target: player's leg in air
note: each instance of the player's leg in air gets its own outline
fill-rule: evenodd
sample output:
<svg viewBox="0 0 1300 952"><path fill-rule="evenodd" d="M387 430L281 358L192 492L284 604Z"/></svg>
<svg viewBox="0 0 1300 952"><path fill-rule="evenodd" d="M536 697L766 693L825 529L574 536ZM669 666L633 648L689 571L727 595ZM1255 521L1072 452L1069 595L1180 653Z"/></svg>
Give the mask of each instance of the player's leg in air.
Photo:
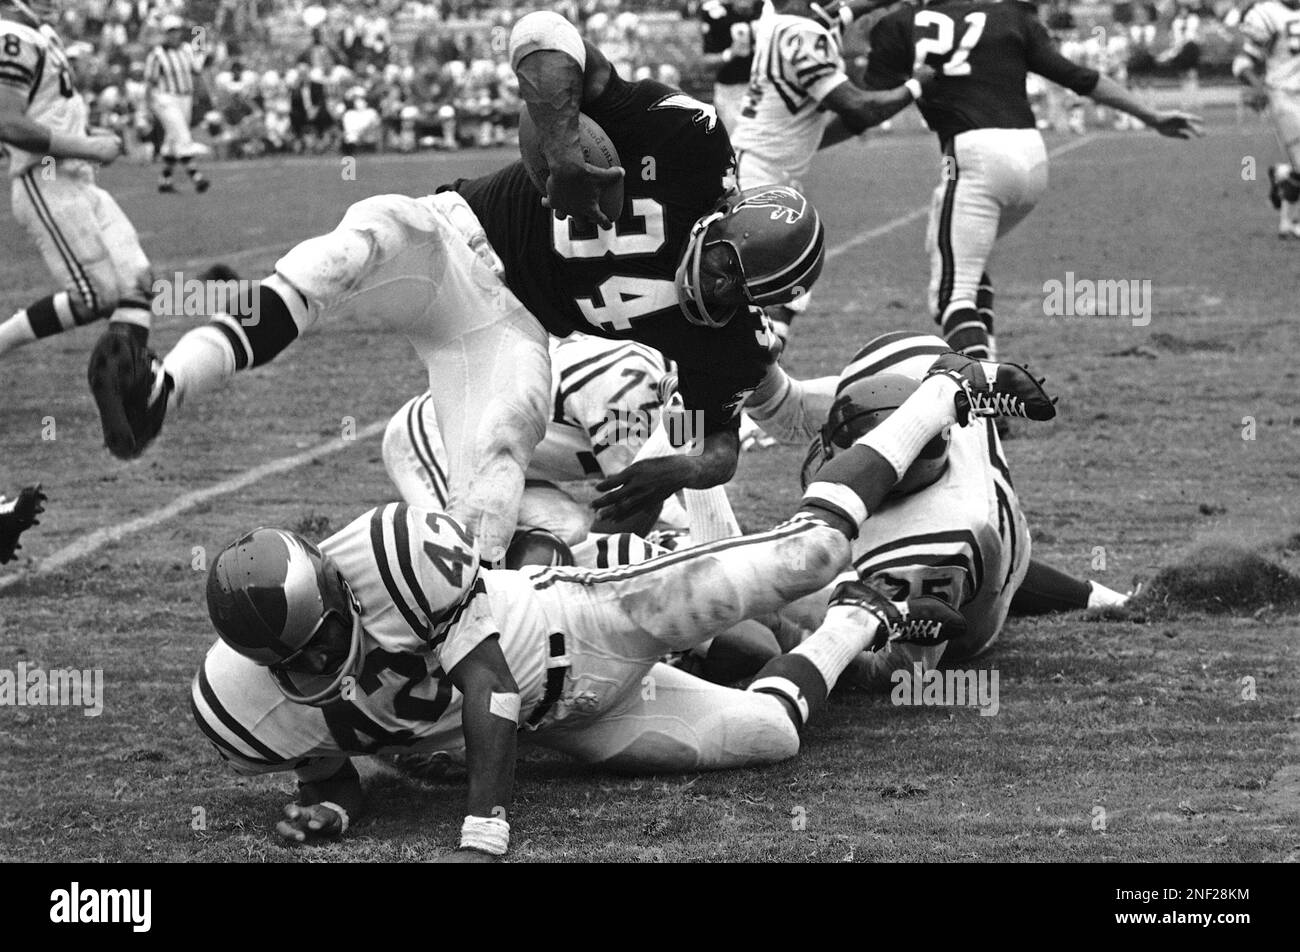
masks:
<svg viewBox="0 0 1300 952"><path fill-rule="evenodd" d="M96 348L90 373L109 449L122 458L138 457L158 434L168 411L219 387L240 371L269 362L318 321L363 315L407 334L428 369L431 393L448 459L448 511L475 533L484 560L499 561L513 532L526 466L545 429L550 379L546 332L503 283L500 265L471 209L457 193L447 192L418 199L399 195L375 196L351 206L335 231L300 243L277 262L274 273L262 281L248 314L217 314L207 325L187 333L161 361L141 346L126 355Z"/></svg>
<svg viewBox="0 0 1300 952"><path fill-rule="evenodd" d="M1273 124L1277 139L1284 151L1287 160L1269 167L1270 201L1279 213L1278 235L1282 238L1300 238L1300 93L1291 90L1273 89L1268 92L1269 121Z"/></svg>
<svg viewBox="0 0 1300 952"><path fill-rule="evenodd" d="M24 487L13 499L8 499L0 492L0 565L14 560L16 550L20 548L19 537L27 529L39 524L37 516L44 512L43 504L47 499L39 483L32 486Z"/></svg>
<svg viewBox="0 0 1300 952"><path fill-rule="evenodd" d="M107 317L113 336L128 335L144 347L151 322L152 279L150 262L140 245L134 227L111 196L95 184L90 172L62 171L48 179L39 165L12 180L12 201L15 218L29 235L61 289L32 303L0 323L0 358L18 347Z"/></svg>
<svg viewBox="0 0 1300 952"><path fill-rule="evenodd" d="M931 262L930 307L946 341L955 350L985 359L997 359L993 325L992 286L987 267L996 242L1028 215L1047 188L1047 159L1041 136L1034 130L987 129L966 132L957 135L944 153L942 182L934 191L926 243Z"/></svg>
<svg viewBox="0 0 1300 952"><path fill-rule="evenodd" d="M749 690L771 695L783 709L791 726L756 742L762 753L741 743L716 745L701 753L699 736L741 731L756 704L776 712L771 703L746 700L735 724L709 713L709 704L684 701L681 713L649 707L643 679L661 655L687 649L742 620L771 612L836 580L848 565L851 541L926 445L947 427L968 422L971 414L1007 413L1048 420L1056 411L1038 383L1020 368L949 354L939 357L930 375L892 416L824 466L808 488L793 519L768 531L688 549L634 567L601 572L557 568L537 575L533 586L550 601L551 621L565 636L564 654L569 664L563 688L537 726L536 741L593 761L661 769L687 769L777 759L797 751L797 736L852 658L863 651L899 638L943 640L960 627L959 615L936 599L922 598L894 604L848 575L837 588L825 620L813 637L765 666ZM711 690L685 682L680 694L696 699ZM699 717L714 718L705 732Z"/></svg>

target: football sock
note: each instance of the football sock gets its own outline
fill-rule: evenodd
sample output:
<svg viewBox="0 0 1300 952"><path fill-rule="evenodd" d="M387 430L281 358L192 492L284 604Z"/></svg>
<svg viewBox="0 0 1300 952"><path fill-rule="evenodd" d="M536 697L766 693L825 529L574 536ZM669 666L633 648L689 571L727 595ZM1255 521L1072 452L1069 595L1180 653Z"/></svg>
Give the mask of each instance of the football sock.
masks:
<svg viewBox="0 0 1300 952"><path fill-rule="evenodd" d="M857 529L878 506L931 440L956 422L955 396L959 390L957 383L947 376L937 375L923 381L898 409L848 449L824 464L806 490L800 508L820 517L827 513L834 517L834 525L843 531L845 522L853 528L848 537L855 538Z"/></svg>
<svg viewBox="0 0 1300 952"><path fill-rule="evenodd" d="M966 304L955 304L950 306L942 322L943 336L952 349L980 359L990 359L990 340L991 326L987 326L976 308Z"/></svg>
<svg viewBox="0 0 1300 952"><path fill-rule="evenodd" d="M716 541L741 535L741 531L724 486L716 486L703 490L684 489L683 493L688 516L692 543L699 544Z"/></svg>
<svg viewBox="0 0 1300 952"><path fill-rule="evenodd" d="M140 298L122 299L110 318L110 323L122 323L140 327L146 331L150 330L152 314L149 302Z"/></svg>
<svg viewBox="0 0 1300 952"><path fill-rule="evenodd" d="M173 407L182 404L189 397L212 390L226 382L237 371L269 362L298 337L298 323L294 312L305 318L306 302L287 283L272 276L259 286L257 298L249 314L216 314L208 324L187 333L163 360L164 369L172 376L175 386L171 399Z"/></svg>
<svg viewBox="0 0 1300 952"><path fill-rule="evenodd" d="M24 309L20 310L0 325L0 356L34 340L55 335L76 325L76 321L67 292L59 292L43 298Z"/></svg>
<svg viewBox="0 0 1300 952"><path fill-rule="evenodd" d="M1077 578L1036 560L1031 560L1024 579L1012 598L1010 610L1015 615L1033 615L1087 608L1091 588L1088 582Z"/></svg>
<svg viewBox="0 0 1300 952"><path fill-rule="evenodd" d="M994 292L990 276L984 271L976 296L976 307L979 318L985 327L987 336L988 360L996 360L996 347L994 329Z"/></svg>
<svg viewBox="0 0 1300 952"><path fill-rule="evenodd" d="M816 436L832 405L839 379L838 375L800 381L790 376L778 365L774 365L774 370L767 375L746 404L746 413L771 436L781 442L793 442L810 439Z"/></svg>

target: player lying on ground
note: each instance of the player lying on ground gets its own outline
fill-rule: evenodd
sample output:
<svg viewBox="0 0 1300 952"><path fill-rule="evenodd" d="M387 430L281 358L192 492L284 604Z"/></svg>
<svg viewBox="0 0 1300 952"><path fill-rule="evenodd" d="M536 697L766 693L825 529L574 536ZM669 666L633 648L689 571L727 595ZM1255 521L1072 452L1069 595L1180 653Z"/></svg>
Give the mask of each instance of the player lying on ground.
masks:
<svg viewBox="0 0 1300 952"><path fill-rule="evenodd" d="M787 302L813 285L824 259L824 232L815 210L793 189L773 189L727 199L722 183L733 153L710 107L654 81L627 83L557 14L535 13L521 19L512 33L512 61L551 172L547 208L521 162L424 198L384 195L353 204L335 231L294 247L261 284L253 314L223 315L184 336L162 362L135 342L107 334L92 359L91 377L109 448L122 457L136 456L158 433L169 407L210 391L243 369L265 364L318 321L364 313L408 334L428 367L430 388L449 457L450 511L473 532L485 556L496 562L511 536L530 455L546 429L550 377L546 333L564 336L575 330L648 344L676 362L687 408L701 417L702 453L643 461L621 473L605 504L642 509L687 486L702 488L729 480L736 466L740 406L755 388L777 389L783 375L772 363L771 338L758 306ZM577 135L579 108L605 128L628 167L622 213L613 228L599 209L600 189L623 174L582 162Z"/></svg>
<svg viewBox="0 0 1300 952"><path fill-rule="evenodd" d="M1300 238L1300 0L1264 0L1249 5L1238 28L1244 39L1242 52L1233 60L1233 72L1246 87L1245 103L1257 112L1267 109L1285 161L1269 168L1270 200L1280 214L1278 233L1283 238Z"/></svg>
<svg viewBox="0 0 1300 952"><path fill-rule="evenodd" d="M799 733L852 657L895 638L945 639L960 629L960 616L933 598L893 604L854 580L838 591L820 629L793 652L775 659L744 693L654 667L663 653L687 649L716 631L818 590L848 566L851 540L926 444L948 426L967 423L972 413L1009 412L1045 420L1056 411L1038 384L1021 369L977 362L954 354L937 360L930 376L892 417L822 468L791 520L771 530L608 572L555 567L513 571L483 569L468 532L448 516L395 503L370 512L327 540L319 550L289 532L259 528L216 558L208 580L208 610L220 635L192 683L193 712L201 729L236 770L248 773L295 770L300 794L276 829L291 842L344 832L361 807L362 787L350 757L360 754L463 749L468 767L468 814L462 827L461 858L489 859L507 852L517 732L527 727L530 740L592 762L652 771L717 768L782 760L798 752ZM643 692L643 679L656 670L654 691Z"/></svg>
<svg viewBox="0 0 1300 952"><path fill-rule="evenodd" d="M1118 82L1060 56L1032 4L994 0L936 0L927 4L902 6L885 15L871 29L866 85L880 89L898 87L911 75L916 62L926 62L939 72L919 106L924 119L938 136L943 155L940 184L935 188L926 243L931 262L930 309L951 348L994 359L993 286L986 270L995 242L1029 214L1047 188L1047 155L1026 91L1026 73L1034 72L1096 102L1130 114L1165 137L1186 138L1200 134L1200 118L1180 112L1150 110Z"/></svg>
<svg viewBox="0 0 1300 952"><path fill-rule="evenodd" d="M123 150L117 135L87 132L88 111L57 33L37 15L57 13L58 4L0 0L0 151L8 151L13 213L62 289L35 301L0 324L0 357L27 343L105 318L144 347L150 325L151 265L138 240L134 227L110 195L96 185L94 167L111 163Z"/></svg>
<svg viewBox="0 0 1300 952"><path fill-rule="evenodd" d="M5 564L14 558L16 550L20 548L19 537L28 528L39 524L38 515L44 512L43 504L47 499L39 484L23 488L14 499L8 499L0 492L0 564Z"/></svg>
<svg viewBox="0 0 1300 952"><path fill-rule="evenodd" d="M1031 537L995 427L987 419L975 426L957 428L929 442L879 507L853 545L853 576L889 598L899 600L923 594L937 597L959 611L966 621L966 633L941 645L892 647L855 660L843 682L863 687L888 687L893 670L910 670L916 662L926 668L976 657L993 645L1008 614L1026 614L1122 605L1128 597L1098 583L1073 578L1031 557ZM881 336L864 346L842 372L832 410L821 435L812 444L801 476L805 484L817 479L817 469L889 418L923 380L932 362L949 349L939 337L898 332ZM809 598L802 623L810 630L821 620L817 602Z"/></svg>

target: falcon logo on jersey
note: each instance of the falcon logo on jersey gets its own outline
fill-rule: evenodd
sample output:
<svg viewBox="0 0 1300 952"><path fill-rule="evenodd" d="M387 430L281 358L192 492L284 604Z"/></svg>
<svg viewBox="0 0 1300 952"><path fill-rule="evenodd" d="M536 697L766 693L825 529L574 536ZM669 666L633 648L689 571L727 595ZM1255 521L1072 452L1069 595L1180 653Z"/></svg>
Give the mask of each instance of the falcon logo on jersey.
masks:
<svg viewBox="0 0 1300 952"><path fill-rule="evenodd" d="M785 220L787 224L793 225L802 218L807 206L807 202L803 195L793 188L782 186L775 186L743 199L741 205L746 207L769 208L773 209L770 215L771 221Z"/></svg>
<svg viewBox="0 0 1300 952"><path fill-rule="evenodd" d="M682 109L696 113L692 120L698 124L705 124L706 132L712 133L717 125L718 118L715 108L683 93L677 92L664 97L651 106L649 110L674 109Z"/></svg>

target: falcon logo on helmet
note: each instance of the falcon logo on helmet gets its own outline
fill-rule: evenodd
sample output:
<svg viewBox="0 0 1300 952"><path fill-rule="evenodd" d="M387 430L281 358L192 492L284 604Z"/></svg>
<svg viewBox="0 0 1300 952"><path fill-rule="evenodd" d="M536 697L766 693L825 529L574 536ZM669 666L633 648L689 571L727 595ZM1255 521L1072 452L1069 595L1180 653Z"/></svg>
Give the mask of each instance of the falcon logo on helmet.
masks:
<svg viewBox="0 0 1300 952"><path fill-rule="evenodd" d="M705 253L714 247L723 246L731 249L746 302L759 307L786 304L807 293L820 274L825 260L824 229L817 211L799 191L786 186L763 186L726 196L717 210L695 222L676 275L678 302L690 322L709 327L724 327L738 309L731 307L710 311L703 271Z"/></svg>
<svg viewBox="0 0 1300 952"><path fill-rule="evenodd" d="M206 595L210 617L222 640L233 650L270 670L283 694L294 702L319 706L340 697L345 681L359 672L362 638L361 609L337 566L314 545L294 533L272 528L257 528L226 547L214 562L208 576Z"/></svg>
<svg viewBox="0 0 1300 952"><path fill-rule="evenodd" d="M814 438L807 454L801 476L805 488L813 479L818 469L886 419L918 388L921 382L900 374L882 373L861 378L840 388L819 436ZM949 444L946 434L940 434L928 442L915 461L896 483L890 495L903 495L915 492L936 482L947 468Z"/></svg>

